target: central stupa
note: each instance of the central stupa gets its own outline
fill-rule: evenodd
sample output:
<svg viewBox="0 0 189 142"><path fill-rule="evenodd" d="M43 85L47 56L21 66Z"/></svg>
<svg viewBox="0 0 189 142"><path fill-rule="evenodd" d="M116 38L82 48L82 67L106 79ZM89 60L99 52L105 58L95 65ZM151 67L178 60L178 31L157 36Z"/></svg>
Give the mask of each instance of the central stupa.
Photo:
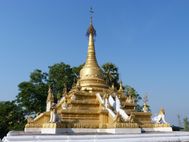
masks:
<svg viewBox="0 0 189 142"><path fill-rule="evenodd" d="M106 84L102 71L97 62L95 52L95 48L94 39L96 32L92 22L92 16L91 18L90 25L87 31L88 39L88 49L87 58L85 64L80 72L80 76L77 81L77 84L68 92L65 91L61 98L56 105L54 102L54 98L52 93L51 88L49 88L46 107L46 111L42 113L33 119L28 119L28 122L25 127L25 132L36 132L48 134L66 133L78 133L76 132L85 133L141 133L141 131L152 131L161 130L170 131L170 125L166 123L152 123L151 114L146 108L146 103L144 106L143 112L137 112L135 108L137 104L131 94L126 94L123 88L122 84L120 84L120 88L117 90L113 87ZM158 118L159 122L162 117Z"/></svg>
<svg viewBox="0 0 189 142"><path fill-rule="evenodd" d="M92 22L92 18L90 24L90 25L87 31L87 35L89 38L88 48L88 52L86 62L83 68L81 69L80 74L80 82L81 90L96 91L102 91L102 89L107 89L108 87L105 82L102 71L99 66L97 62L95 51L94 38L96 34L96 32L95 27L94 29Z"/></svg>

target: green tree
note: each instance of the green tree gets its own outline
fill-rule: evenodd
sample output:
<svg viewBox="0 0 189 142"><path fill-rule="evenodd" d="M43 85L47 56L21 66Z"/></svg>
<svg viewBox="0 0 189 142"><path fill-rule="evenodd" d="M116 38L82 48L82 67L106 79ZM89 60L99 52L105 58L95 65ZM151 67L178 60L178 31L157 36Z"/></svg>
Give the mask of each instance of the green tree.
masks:
<svg viewBox="0 0 189 142"><path fill-rule="evenodd" d="M23 130L25 124L25 120L24 115L22 110L19 106L14 103L16 102L5 101L7 102L0 102L0 136L1 140L10 130Z"/></svg>
<svg viewBox="0 0 189 142"><path fill-rule="evenodd" d="M58 63L53 65L49 67L49 82L51 85L53 89L53 93L57 96L56 97L58 96L58 98L62 95L64 88L68 90L70 90L73 84L77 77L77 75L76 77L77 72L74 73L73 69L69 66L71 65L66 64L62 62L63 63Z"/></svg>
<svg viewBox="0 0 189 142"><path fill-rule="evenodd" d="M30 79L31 80L22 82L18 85L19 89L19 93L16 100L18 104L22 107L26 115L36 114L44 111L45 110L47 93L48 89L47 80L47 73L41 72L43 71L36 69L38 70L34 70L30 75Z"/></svg>
<svg viewBox="0 0 189 142"><path fill-rule="evenodd" d="M80 74L80 70L83 68L84 64L82 64L76 67L73 67L72 70L77 80L78 77L79 79Z"/></svg>
<svg viewBox="0 0 189 142"><path fill-rule="evenodd" d="M75 67L71 68L70 65L62 63L58 63L53 65L49 67L49 74L45 73L38 69L34 70L30 75L30 80L21 82L18 86L19 88L19 93L16 100L18 104L22 107L25 113L25 115L35 115L38 113L45 111L46 101L48 89L49 84L52 87L55 98L59 99L61 96L64 88L66 87L66 89L70 90L74 82L78 78L80 70L83 66L83 64L77 67Z"/></svg>
<svg viewBox="0 0 189 142"><path fill-rule="evenodd" d="M118 83L119 79L119 74L118 69L115 64L111 63L106 63L102 65L102 68L104 76L105 79L107 84L110 86L114 85L118 90L119 87L119 81Z"/></svg>
<svg viewBox="0 0 189 142"><path fill-rule="evenodd" d="M185 117L183 120L184 125L184 129L185 131L189 131L189 122L188 117Z"/></svg>

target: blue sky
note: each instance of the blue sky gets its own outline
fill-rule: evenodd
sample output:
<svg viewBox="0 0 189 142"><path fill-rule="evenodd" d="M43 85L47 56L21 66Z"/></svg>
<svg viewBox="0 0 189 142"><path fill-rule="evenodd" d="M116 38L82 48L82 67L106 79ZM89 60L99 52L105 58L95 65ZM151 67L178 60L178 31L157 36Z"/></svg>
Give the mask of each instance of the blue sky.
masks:
<svg viewBox="0 0 189 142"><path fill-rule="evenodd" d="M107 62L113 62L118 66L121 78L124 84L128 84L132 86L142 95L147 94L149 97L149 102L153 113L158 113L160 106L166 109L168 121L177 124L177 113L183 117L189 115L189 106L188 102L189 98L189 55L189 7L188 9L189 1L185 0L180 1L178 0L129 0L119 0L115 1L107 0L63 0L16 0L0 0L0 83L0 101L16 99L14 98L18 93L18 89L17 85L21 82L29 79L29 74L35 69L48 70L48 66L57 63L64 62L73 66L79 65L85 61L87 49L87 37L85 36L86 30L89 24L89 9L92 5L95 11L94 18L94 25L97 31L96 43L96 49L98 61L100 65Z"/></svg>

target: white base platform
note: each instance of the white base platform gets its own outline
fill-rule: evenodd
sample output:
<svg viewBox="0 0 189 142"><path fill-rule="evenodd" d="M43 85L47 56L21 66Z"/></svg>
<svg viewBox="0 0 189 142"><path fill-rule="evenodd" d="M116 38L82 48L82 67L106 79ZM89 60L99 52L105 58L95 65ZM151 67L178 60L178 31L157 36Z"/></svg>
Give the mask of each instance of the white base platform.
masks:
<svg viewBox="0 0 189 142"><path fill-rule="evenodd" d="M9 135L5 137L4 136L3 142L27 142L60 142L64 141L71 142L107 142L105 141L112 142L123 142L127 141L132 142L165 142L169 141L174 142L189 141L189 132L167 132L161 133L153 132L155 133L151 133L131 134L114 134L98 135L94 134L88 135L64 135L39 135L33 134L31 135L27 134L17 135L13 133L11 133L15 135Z"/></svg>
<svg viewBox="0 0 189 142"><path fill-rule="evenodd" d="M157 128L142 128L142 131L147 132L172 132L173 131L171 127L159 127Z"/></svg>
<svg viewBox="0 0 189 142"><path fill-rule="evenodd" d="M94 133L103 133L120 134L133 134L138 133L136 134L143 132L172 132L172 128L170 127L161 127L157 128L141 128L143 129L137 128L120 128L104 129L96 129L74 128L25 128L25 132L28 133L32 133L32 132L44 134L63 134L67 133L71 134L80 133L89 133L87 134Z"/></svg>
<svg viewBox="0 0 189 142"><path fill-rule="evenodd" d="M103 133L118 134L137 134L141 133L141 129L139 128L120 128L104 129L90 129L86 128L88 129L82 128L41 128L41 133L44 134L64 134L66 133L71 134L75 134L79 133L80 134L82 133L87 134L85 133L89 134L93 133L94 134L99 133Z"/></svg>
<svg viewBox="0 0 189 142"><path fill-rule="evenodd" d="M29 133L35 132L40 133L41 133L41 128L26 128L25 127L24 132Z"/></svg>

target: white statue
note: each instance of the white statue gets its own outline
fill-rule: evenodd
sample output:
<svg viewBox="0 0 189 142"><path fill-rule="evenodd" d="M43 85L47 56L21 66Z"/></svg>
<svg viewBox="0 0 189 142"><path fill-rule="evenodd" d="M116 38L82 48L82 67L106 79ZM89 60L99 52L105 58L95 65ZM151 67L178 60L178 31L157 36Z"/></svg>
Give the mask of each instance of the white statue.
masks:
<svg viewBox="0 0 189 142"><path fill-rule="evenodd" d="M52 123L58 122L59 120L57 113L56 108L54 105L51 109L50 114L50 118L49 122Z"/></svg>
<svg viewBox="0 0 189 142"><path fill-rule="evenodd" d="M121 103L118 97L119 96L116 96L115 101L116 108L115 106L116 111L121 115L121 117L125 120L123 121L128 121L130 118L129 117L123 109L121 109Z"/></svg>
<svg viewBox="0 0 189 142"><path fill-rule="evenodd" d="M165 110L162 108L161 107L159 114L152 119L154 122L160 124L158 123L167 124L167 123L165 119Z"/></svg>
<svg viewBox="0 0 189 142"><path fill-rule="evenodd" d="M100 93L98 93L96 94L98 101L101 103L99 104L104 104L104 101L100 95Z"/></svg>
<svg viewBox="0 0 189 142"><path fill-rule="evenodd" d="M109 96L106 92L103 97L103 99L100 94L101 93L97 93L96 95L98 100L100 103L100 104L104 106L104 107L108 112L113 119L115 119L116 115L112 110L111 108L110 110L111 103L110 105Z"/></svg>
<svg viewBox="0 0 189 142"><path fill-rule="evenodd" d="M130 118L122 108L121 110L121 103L117 95L116 96L115 101L111 95L105 94L103 100L99 93L96 94L96 95L100 103L103 104L108 111L111 116L115 119L116 119L116 116L119 115L123 118L124 121L128 121Z"/></svg>

